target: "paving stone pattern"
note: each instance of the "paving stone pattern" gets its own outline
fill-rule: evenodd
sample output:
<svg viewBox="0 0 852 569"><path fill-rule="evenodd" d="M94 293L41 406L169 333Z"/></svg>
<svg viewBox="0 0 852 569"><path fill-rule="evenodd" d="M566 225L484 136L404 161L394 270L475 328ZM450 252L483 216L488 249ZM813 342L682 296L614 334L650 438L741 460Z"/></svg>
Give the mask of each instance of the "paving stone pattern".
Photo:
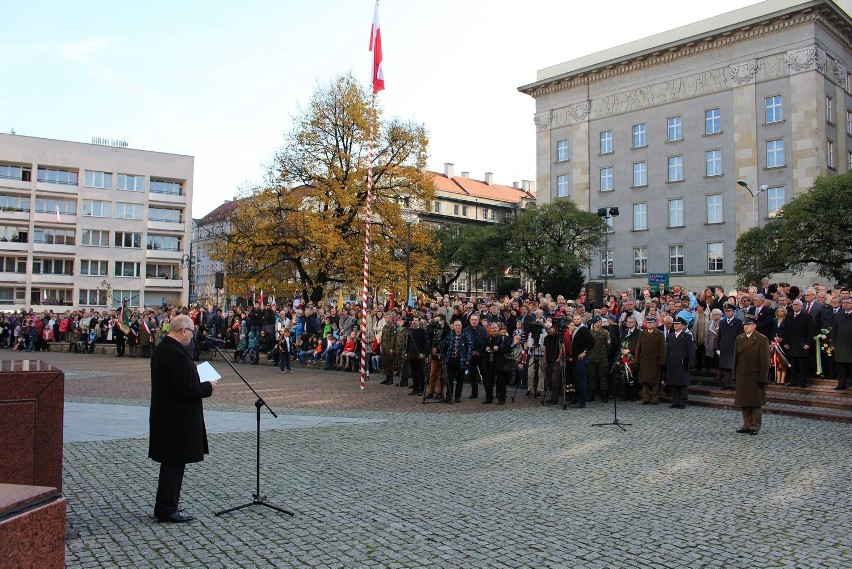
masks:
<svg viewBox="0 0 852 569"><path fill-rule="evenodd" d="M401 398L397 406L372 383L364 396L341 397L334 383L340 376L296 370L292 375L271 377L261 388L273 394L281 381L315 395L313 400L293 406L280 394L281 412L381 419L380 423L322 424L308 428L263 431L261 485L270 502L295 510L295 518L258 506L216 517L215 512L250 500L255 487L254 432L210 434L211 453L203 463L189 465L181 501L198 520L189 524L155 524L151 517L158 465L147 459L147 441L140 439L66 443L65 448L65 491L68 498L68 567L349 567L736 568L852 567L852 498L852 447L849 425L782 416L766 416L759 436L738 435L739 412L695 407L680 411L663 406L619 405L620 419L631 424L626 433L613 426L592 427L590 423L611 421L612 406L594 403L584 410L544 408L528 400L494 409L468 400L459 406L419 405ZM126 378L124 393L101 377L70 379L68 390L76 399L106 402L139 402L137 380ZM247 410L236 395L222 394L221 409ZM70 368L81 364L57 361Z"/></svg>

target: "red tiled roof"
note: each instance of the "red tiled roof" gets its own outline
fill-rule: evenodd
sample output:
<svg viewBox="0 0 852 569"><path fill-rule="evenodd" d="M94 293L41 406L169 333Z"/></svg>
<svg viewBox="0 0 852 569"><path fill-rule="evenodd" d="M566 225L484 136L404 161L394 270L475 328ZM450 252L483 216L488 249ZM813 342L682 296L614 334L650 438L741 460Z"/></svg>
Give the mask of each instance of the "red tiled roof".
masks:
<svg viewBox="0 0 852 569"><path fill-rule="evenodd" d="M225 202L207 214L199 220L198 225L205 225L222 221L227 218L236 210L239 200L230 200Z"/></svg>
<svg viewBox="0 0 852 569"><path fill-rule="evenodd" d="M535 194L519 188L495 184L489 185L485 181L456 176L449 178L442 173L427 171L432 176L436 191L443 191L471 197L495 200L516 204L524 199L535 200Z"/></svg>

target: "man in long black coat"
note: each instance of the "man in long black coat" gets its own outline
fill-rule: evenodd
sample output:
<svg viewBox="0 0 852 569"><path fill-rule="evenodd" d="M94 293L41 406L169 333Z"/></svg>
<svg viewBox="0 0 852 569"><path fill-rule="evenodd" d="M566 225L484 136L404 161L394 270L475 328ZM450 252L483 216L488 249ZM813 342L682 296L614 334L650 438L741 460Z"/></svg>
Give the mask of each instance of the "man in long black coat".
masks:
<svg viewBox="0 0 852 569"><path fill-rule="evenodd" d="M806 387L806 376L808 368L808 360L813 350L814 340L814 321L803 309L803 302L796 298L792 303L792 312L788 313L784 321L783 342L783 347L791 364L791 369L788 384L792 386Z"/></svg>
<svg viewBox="0 0 852 569"><path fill-rule="evenodd" d="M730 304L726 304L724 308L724 316L720 322L717 347L717 354L719 357L719 362L718 367L721 372L721 388L724 390L734 390L734 383L732 377L733 361L736 339L744 331L742 320L734 316L734 306Z"/></svg>
<svg viewBox="0 0 852 569"><path fill-rule="evenodd" d="M834 388L837 390L843 390L847 388L848 383L852 369L852 298L847 298L842 301L841 310L835 315L831 331L831 341L835 351L834 355L837 372L838 385Z"/></svg>
<svg viewBox="0 0 852 569"><path fill-rule="evenodd" d="M595 345L595 340L590 331L582 322L582 317L578 314L574 314L574 321L575 328L572 339L571 348L571 356L577 400L573 407L578 408L585 408L588 397L588 386L587 379L588 361L587 357L589 353Z"/></svg>
<svg viewBox="0 0 852 569"><path fill-rule="evenodd" d="M180 314L171 323L169 333L154 351L150 362L152 387L151 397L149 458L160 463L160 470L154 515L159 522L190 522L194 517L178 510L181 487L186 463L200 462L208 451L208 446L203 415L202 399L213 395L213 382L200 382L198 372L187 349L190 343L194 327L191 318Z"/></svg>
<svg viewBox="0 0 852 569"><path fill-rule="evenodd" d="M665 383L669 387L673 402L671 408L684 409L688 396L688 388L690 381L690 370L695 364L696 343L687 328L687 322L683 317L677 316L673 322L673 332L668 336L666 354L666 376Z"/></svg>

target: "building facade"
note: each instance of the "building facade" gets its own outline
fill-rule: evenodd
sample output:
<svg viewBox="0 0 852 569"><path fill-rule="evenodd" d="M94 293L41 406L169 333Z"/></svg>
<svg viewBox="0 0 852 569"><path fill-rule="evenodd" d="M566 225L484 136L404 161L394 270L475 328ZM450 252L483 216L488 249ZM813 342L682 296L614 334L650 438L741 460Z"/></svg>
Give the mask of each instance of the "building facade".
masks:
<svg viewBox="0 0 852 569"><path fill-rule="evenodd" d="M120 306L123 298L133 307L187 302L188 270L194 157L131 149L123 145L91 144L0 134L0 310L23 309L64 311L69 308L101 309Z"/></svg>
<svg viewBox="0 0 852 569"><path fill-rule="evenodd" d="M608 278L611 289L639 286L661 275L694 289L712 284L735 285L734 250L739 234L776 216L787 201L811 188L817 177L848 171L852 165L852 19L832 0L771 0L538 71L537 82L518 88L536 100L537 196L541 203L570 198L587 211L619 207L619 216L609 219L608 249L596 255L588 276L594 280Z"/></svg>

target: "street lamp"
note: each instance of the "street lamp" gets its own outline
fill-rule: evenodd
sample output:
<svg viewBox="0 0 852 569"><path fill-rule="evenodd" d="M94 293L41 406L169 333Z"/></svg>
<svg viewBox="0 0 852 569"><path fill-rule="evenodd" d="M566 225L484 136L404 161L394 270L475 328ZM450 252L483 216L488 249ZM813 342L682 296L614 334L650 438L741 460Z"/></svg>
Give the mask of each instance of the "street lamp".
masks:
<svg viewBox="0 0 852 569"><path fill-rule="evenodd" d="M605 244L604 255L606 258L604 269L604 287L608 289L608 275L610 267L610 262L608 251L608 240L610 221L615 217L619 215L619 207L605 207L597 209L597 215L605 220Z"/></svg>
<svg viewBox="0 0 852 569"><path fill-rule="evenodd" d="M407 226L406 264L406 273L407 287L406 304L408 305L412 297L411 282L411 226L418 222L419 218L417 214L413 212L405 212L402 217Z"/></svg>
<svg viewBox="0 0 852 569"><path fill-rule="evenodd" d="M752 215L755 227L759 227L759 220L757 216L756 203L758 194L762 192L766 192L768 189L768 185L765 184L760 186L757 192L755 192L748 186L747 181L743 179L739 179L737 182L738 185L748 190L752 197L752 202L753 208Z"/></svg>

